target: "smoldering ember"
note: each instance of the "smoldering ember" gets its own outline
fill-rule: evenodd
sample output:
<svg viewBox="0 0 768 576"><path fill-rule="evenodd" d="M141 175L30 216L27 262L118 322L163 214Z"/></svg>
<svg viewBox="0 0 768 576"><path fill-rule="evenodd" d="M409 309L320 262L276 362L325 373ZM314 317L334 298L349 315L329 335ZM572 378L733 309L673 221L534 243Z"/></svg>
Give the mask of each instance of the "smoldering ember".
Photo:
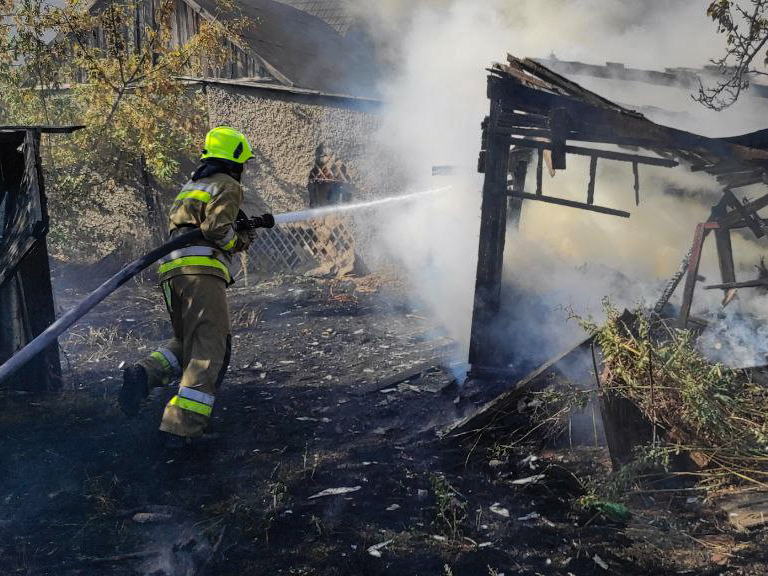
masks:
<svg viewBox="0 0 768 576"><path fill-rule="evenodd" d="M768 268L765 262L768 200L768 1L700 2L396 0L147 0L95 1L0 0L0 575L512 575L675 574L756 575L768 573Z"/></svg>

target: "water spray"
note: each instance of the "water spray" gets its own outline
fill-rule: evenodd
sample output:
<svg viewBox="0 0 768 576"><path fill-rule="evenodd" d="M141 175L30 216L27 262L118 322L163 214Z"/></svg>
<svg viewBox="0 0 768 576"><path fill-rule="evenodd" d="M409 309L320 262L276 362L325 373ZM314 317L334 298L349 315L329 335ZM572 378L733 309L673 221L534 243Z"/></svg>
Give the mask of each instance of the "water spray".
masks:
<svg viewBox="0 0 768 576"><path fill-rule="evenodd" d="M68 311L0 366L0 384L37 355L53 344L59 336L65 332L93 308L133 277L163 257L176 250L203 240L202 232L197 228L177 236L138 259L128 264L91 293L74 308ZM419 200L448 190L452 187L444 187L361 203L340 205L283 213L274 216L276 224L282 224L311 220L330 215L380 207L384 205Z"/></svg>
<svg viewBox="0 0 768 576"><path fill-rule="evenodd" d="M451 186L437 188L393 197L352 204L342 204L311 209L290 212L274 215L276 224L292 223L320 218L329 215L335 215L343 213L374 208L379 208L391 204L418 200L450 190Z"/></svg>

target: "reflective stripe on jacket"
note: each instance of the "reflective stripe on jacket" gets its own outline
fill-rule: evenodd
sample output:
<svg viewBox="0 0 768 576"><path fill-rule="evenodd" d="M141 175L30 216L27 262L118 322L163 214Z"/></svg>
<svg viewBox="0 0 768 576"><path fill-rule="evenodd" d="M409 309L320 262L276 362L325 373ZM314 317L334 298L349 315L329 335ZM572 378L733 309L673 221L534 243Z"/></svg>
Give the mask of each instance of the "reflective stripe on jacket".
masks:
<svg viewBox="0 0 768 576"><path fill-rule="evenodd" d="M161 282L181 274L211 274L222 278L228 283L232 282L228 266L231 260L231 255L243 247L243 242L238 243L239 237L234 228L234 222L243 199L243 193L240 184L233 178L221 172L186 184L174 200L169 217L169 227L172 235L176 230L193 227L200 227L204 237L202 245L189 247L174 252L161 260L159 271Z"/></svg>

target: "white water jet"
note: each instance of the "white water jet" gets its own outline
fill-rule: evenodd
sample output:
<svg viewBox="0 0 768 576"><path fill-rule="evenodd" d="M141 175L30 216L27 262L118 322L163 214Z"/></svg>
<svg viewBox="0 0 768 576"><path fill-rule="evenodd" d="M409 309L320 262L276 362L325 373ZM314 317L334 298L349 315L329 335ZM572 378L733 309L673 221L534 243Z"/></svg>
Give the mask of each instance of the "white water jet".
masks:
<svg viewBox="0 0 768 576"><path fill-rule="evenodd" d="M350 204L343 204L295 211L274 215L275 223L280 224L290 223L304 221L347 212L379 207L393 203L415 201L440 193L450 190L453 186L446 186L397 196L358 203Z"/></svg>

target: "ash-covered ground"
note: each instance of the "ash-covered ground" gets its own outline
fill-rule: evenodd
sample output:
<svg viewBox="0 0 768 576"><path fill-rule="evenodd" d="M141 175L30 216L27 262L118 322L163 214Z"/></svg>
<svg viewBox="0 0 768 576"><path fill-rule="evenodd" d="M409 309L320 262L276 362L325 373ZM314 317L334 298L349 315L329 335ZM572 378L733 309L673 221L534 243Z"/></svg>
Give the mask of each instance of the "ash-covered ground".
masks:
<svg viewBox="0 0 768 576"><path fill-rule="evenodd" d="M469 451L437 436L438 431L472 409L483 394L462 387L449 367L453 346L422 311L408 302L395 283L369 278L343 282L302 277L283 277L230 291L234 352L229 374L217 400L209 438L189 451L169 453L161 445L155 429L172 388L155 390L139 417L127 420L115 406L120 361L133 362L169 335L163 302L151 286L133 285L112 296L62 341L66 389L60 396L41 399L5 392L0 417L0 574L46 575L420 575L765 574L765 532L737 534L699 497L661 490L634 498L631 520L618 522L581 510L575 503L588 489L590 479L607 473L603 449L551 450L534 435L513 447L498 443ZM58 299L65 309L83 295L67 290Z"/></svg>

